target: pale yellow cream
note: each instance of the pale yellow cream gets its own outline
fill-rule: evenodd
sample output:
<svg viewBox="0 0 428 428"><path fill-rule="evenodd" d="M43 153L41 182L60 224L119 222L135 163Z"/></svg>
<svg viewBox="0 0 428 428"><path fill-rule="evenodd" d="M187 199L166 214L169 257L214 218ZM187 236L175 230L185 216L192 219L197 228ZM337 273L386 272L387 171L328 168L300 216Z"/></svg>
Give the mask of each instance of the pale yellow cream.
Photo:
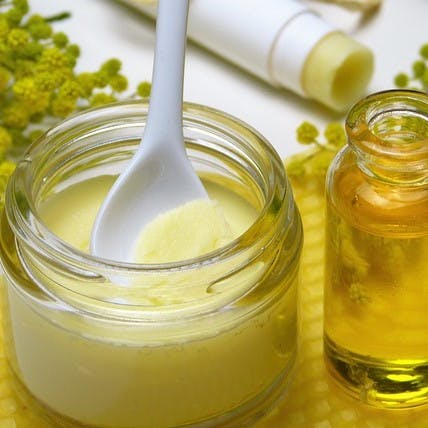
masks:
<svg viewBox="0 0 428 428"><path fill-rule="evenodd" d="M306 60L301 79L304 91L310 97L337 111L345 111L354 102L363 95L372 76L374 67L374 56L370 49L340 32L332 32L320 40L311 52Z"/></svg>
<svg viewBox="0 0 428 428"><path fill-rule="evenodd" d="M177 304L192 312L199 319L183 318L179 308L173 322L155 324L124 322L88 316L54 301L34 305L24 299L14 287L8 287L8 308L10 317L15 368L33 396L60 418L65 417L82 426L98 426L108 428L163 428L191 424L235 411L241 406L257 406L256 399L263 403L273 384L280 385L288 380L296 349L296 279L284 278L284 293L280 300L256 310L263 300L263 292L235 306L229 304L250 290L269 270L269 263L257 259L242 270L231 273L212 284L206 274L218 279L219 266L200 274L196 269L191 280L197 285L191 287L184 281L172 284L154 274L152 287L144 288L143 309L162 314L168 305ZM112 177L100 177L70 186L50 196L39 207L43 220L54 233L70 244L87 252L91 228L99 207L113 181ZM256 208L228 187L205 180L208 193L215 200L214 209L221 209L230 230L227 235L219 235L226 241L245 232L259 214ZM61 296L75 294L74 298L84 300L83 294L90 293L100 295L99 312L104 309L101 302L112 289L109 283L66 280L65 288L56 286L64 281L53 271L43 272L45 284ZM141 298L134 296L133 285L121 287L120 302ZM213 305L223 308L214 316L200 316L201 311L209 309ZM211 216L198 211L207 220L198 232L203 233L203 227L211 227ZM169 235L159 248L167 246ZM207 234L206 242L211 243L212 235ZM153 237L160 239L155 227ZM182 251L179 245L172 253ZM168 225L164 231L172 232Z"/></svg>
<svg viewBox="0 0 428 428"><path fill-rule="evenodd" d="M220 247L226 244L241 234L253 223L257 216L257 210L244 199L235 193L212 181L205 181L204 185L211 199L206 201L198 200L185 205L162 215L157 218L143 230L136 247L135 256L137 262L154 263L182 260L204 254ZM50 196L39 208L42 218L52 232L72 246L89 253L89 241L92 227L99 208L113 182L113 178L109 176L102 176L68 187L66 191L60 192Z"/></svg>
<svg viewBox="0 0 428 428"><path fill-rule="evenodd" d="M135 251L135 261L141 263L164 263L190 259L213 251L229 243L235 236L226 220L223 209L218 202L210 199L197 199L160 215L147 225L143 230L138 240Z"/></svg>

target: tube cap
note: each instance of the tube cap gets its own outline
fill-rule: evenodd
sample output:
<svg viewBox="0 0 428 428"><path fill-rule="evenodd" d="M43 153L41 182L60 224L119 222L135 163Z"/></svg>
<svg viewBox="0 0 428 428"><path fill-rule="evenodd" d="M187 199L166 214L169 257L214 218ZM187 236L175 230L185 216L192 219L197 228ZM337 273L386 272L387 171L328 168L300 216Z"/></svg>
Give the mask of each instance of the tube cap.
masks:
<svg viewBox="0 0 428 428"><path fill-rule="evenodd" d="M301 95L306 96L306 92L302 84L302 74L308 57L319 41L333 30L331 26L324 22L321 18L310 11L304 10L299 13L283 26L271 50L270 73L273 83L288 88Z"/></svg>

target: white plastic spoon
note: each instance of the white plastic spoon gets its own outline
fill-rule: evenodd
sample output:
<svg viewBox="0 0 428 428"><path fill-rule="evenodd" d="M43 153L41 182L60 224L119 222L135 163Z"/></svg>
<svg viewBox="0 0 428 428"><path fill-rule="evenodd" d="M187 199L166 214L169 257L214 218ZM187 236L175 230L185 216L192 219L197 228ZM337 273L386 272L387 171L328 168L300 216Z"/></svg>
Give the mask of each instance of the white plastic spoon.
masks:
<svg viewBox="0 0 428 428"><path fill-rule="evenodd" d="M98 213L92 231L90 246L91 253L97 256L118 261L132 262L134 247L143 227L160 214L193 200L209 197L186 155L182 125L182 116L184 61L188 7L188 0L159 0L156 30L156 44L152 78L152 87L147 120L142 141L136 153L125 170L121 173L109 192Z"/></svg>

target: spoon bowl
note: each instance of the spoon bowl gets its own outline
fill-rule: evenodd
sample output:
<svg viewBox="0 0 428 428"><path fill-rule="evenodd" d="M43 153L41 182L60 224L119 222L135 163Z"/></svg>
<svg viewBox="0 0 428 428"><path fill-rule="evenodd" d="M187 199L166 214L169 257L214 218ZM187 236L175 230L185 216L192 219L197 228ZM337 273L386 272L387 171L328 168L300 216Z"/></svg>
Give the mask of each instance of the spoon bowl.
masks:
<svg viewBox="0 0 428 428"><path fill-rule="evenodd" d="M135 245L144 226L159 215L193 200L208 197L202 184L186 154L182 125L184 61L188 7L188 0L159 0L156 30L156 44L152 80L152 88L146 125L141 143L130 163L120 175L110 190L97 215L91 234L90 250L93 255L122 262L132 262Z"/></svg>

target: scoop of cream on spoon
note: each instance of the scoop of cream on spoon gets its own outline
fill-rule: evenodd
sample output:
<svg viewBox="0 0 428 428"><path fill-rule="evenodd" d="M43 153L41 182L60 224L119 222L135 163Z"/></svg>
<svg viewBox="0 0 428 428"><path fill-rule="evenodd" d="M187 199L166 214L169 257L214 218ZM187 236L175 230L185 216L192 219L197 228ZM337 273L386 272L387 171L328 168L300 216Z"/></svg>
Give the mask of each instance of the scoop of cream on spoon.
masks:
<svg viewBox="0 0 428 428"><path fill-rule="evenodd" d="M152 87L148 115L143 137L139 147L128 165L115 182L101 206L93 226L90 245L91 254L104 258L124 262L137 262L135 254L137 243L144 227L160 215L196 200L202 200L204 204L211 204L206 191L186 154L183 134L182 111L184 60L188 7L188 0L160 0L158 6L158 15L156 29L156 44L152 80Z"/></svg>

